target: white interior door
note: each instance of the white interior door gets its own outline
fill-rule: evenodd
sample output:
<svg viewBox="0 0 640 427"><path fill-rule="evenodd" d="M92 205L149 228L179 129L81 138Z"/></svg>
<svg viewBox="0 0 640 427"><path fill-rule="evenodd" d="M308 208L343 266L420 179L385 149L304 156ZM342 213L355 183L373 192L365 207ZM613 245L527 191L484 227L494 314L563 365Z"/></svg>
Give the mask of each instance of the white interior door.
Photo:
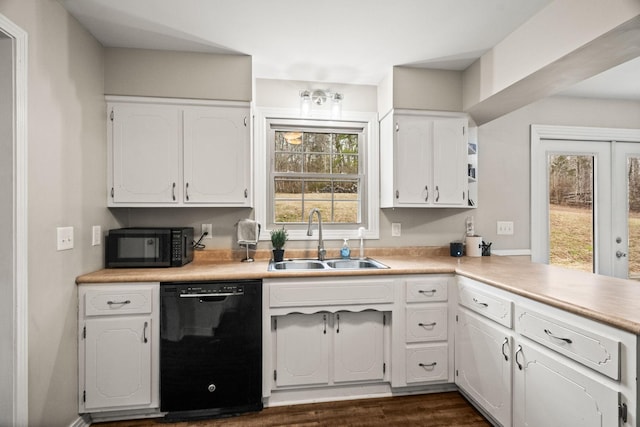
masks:
<svg viewBox="0 0 640 427"><path fill-rule="evenodd" d="M612 258L615 277L640 280L640 143L614 143L613 189L613 254Z"/></svg>

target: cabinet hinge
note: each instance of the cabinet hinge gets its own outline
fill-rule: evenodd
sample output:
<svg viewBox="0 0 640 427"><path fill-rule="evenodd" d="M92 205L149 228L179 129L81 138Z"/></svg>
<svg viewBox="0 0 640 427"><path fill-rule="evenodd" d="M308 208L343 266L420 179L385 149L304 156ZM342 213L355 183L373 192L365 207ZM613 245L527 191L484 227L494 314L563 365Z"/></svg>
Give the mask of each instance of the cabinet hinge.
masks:
<svg viewBox="0 0 640 427"><path fill-rule="evenodd" d="M274 318L273 321L273 326L274 330L277 330L277 318Z"/></svg>
<svg viewBox="0 0 640 427"><path fill-rule="evenodd" d="M458 370L455 370L455 375L457 378L458 374Z"/></svg>
<svg viewBox="0 0 640 427"><path fill-rule="evenodd" d="M274 382L275 381L277 381L277 370L274 370L273 375Z"/></svg>
<svg viewBox="0 0 640 427"><path fill-rule="evenodd" d="M383 315L383 326L387 325L386 324L386 315Z"/></svg>
<svg viewBox="0 0 640 427"><path fill-rule="evenodd" d="M463 135L465 135L466 131L466 129L463 125L462 132L463 130Z"/></svg>
<svg viewBox="0 0 640 427"><path fill-rule="evenodd" d="M86 390L84 390L83 393L83 402L86 402Z"/></svg>
<svg viewBox="0 0 640 427"><path fill-rule="evenodd" d="M114 111L112 108L110 115L110 119L113 123L114 119Z"/></svg>
<svg viewBox="0 0 640 427"><path fill-rule="evenodd" d="M387 373L386 372L386 363L383 363L383 374Z"/></svg>
<svg viewBox="0 0 640 427"><path fill-rule="evenodd" d="M459 319L458 320L458 315L456 313L455 319L457 323Z"/></svg>
<svg viewBox="0 0 640 427"><path fill-rule="evenodd" d="M627 409L627 405L624 403L623 403L619 405L619 418L623 421L621 422L626 423L628 418Z"/></svg>
<svg viewBox="0 0 640 427"><path fill-rule="evenodd" d="M83 327L82 338L85 339L86 339L86 326Z"/></svg>

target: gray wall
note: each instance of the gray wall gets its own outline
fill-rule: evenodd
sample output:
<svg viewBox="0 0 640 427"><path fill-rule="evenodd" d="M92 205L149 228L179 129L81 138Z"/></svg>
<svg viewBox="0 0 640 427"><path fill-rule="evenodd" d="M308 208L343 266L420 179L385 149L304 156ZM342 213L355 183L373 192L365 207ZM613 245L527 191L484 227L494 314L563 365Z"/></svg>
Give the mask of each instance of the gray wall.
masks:
<svg viewBox="0 0 640 427"><path fill-rule="evenodd" d="M0 425L9 425L12 420L14 353L14 289L15 278L13 272L13 263L14 259L13 248L13 203L5 202L13 200L13 95L12 91L13 85L12 42L0 31L0 200L6 201L0 205L0 235L4 236L0 245L0 305Z"/></svg>
<svg viewBox="0 0 640 427"><path fill-rule="evenodd" d="M77 410L77 293L75 278L80 274L101 268L103 264L102 246L90 246L91 225L113 228L117 223L105 205L106 153L106 106L104 100L103 50L96 40L73 19L56 0L10 0L0 2L0 12L28 33L28 240L29 388L29 426L68 426L78 418ZM75 249L67 251L56 252L56 230L57 226L75 226Z"/></svg>
<svg viewBox="0 0 640 427"><path fill-rule="evenodd" d="M145 96L225 100L250 101L252 92L252 62L250 56L236 55L220 55L190 52L163 51L143 49L107 48L105 52L105 94L112 95Z"/></svg>

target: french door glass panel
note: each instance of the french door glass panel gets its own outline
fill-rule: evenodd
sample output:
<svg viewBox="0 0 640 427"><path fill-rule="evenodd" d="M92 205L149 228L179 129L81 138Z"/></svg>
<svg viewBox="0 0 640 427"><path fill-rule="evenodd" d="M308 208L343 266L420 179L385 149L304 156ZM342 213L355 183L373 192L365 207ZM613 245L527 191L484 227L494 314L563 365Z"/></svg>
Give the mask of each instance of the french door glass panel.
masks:
<svg viewBox="0 0 640 427"><path fill-rule="evenodd" d="M615 165L613 169L614 189L613 229L614 249L613 259L614 267L614 276L619 277L640 280L640 143L614 143L614 159Z"/></svg>
<svg viewBox="0 0 640 427"><path fill-rule="evenodd" d="M595 246L593 197L594 159L593 155L571 155L550 153L547 160L549 201L548 205L549 225L549 264L590 272L594 272L594 250Z"/></svg>

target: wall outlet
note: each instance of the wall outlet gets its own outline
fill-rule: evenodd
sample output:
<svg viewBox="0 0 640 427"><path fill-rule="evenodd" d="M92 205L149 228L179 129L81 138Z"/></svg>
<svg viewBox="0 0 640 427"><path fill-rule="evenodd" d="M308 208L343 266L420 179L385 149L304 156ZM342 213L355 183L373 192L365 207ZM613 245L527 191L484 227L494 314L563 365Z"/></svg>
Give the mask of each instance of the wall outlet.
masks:
<svg viewBox="0 0 640 427"><path fill-rule="evenodd" d="M203 238L208 239L212 239L212 224L202 224L201 227L201 234L204 234L205 232L209 233Z"/></svg>
<svg viewBox="0 0 640 427"><path fill-rule="evenodd" d="M500 235L513 235L514 233L514 223L511 221L497 221L497 234Z"/></svg>
<svg viewBox="0 0 640 427"><path fill-rule="evenodd" d="M102 234L100 225L94 225L96 226L92 226L92 246L97 246L101 244L101 234Z"/></svg>
<svg viewBox="0 0 640 427"><path fill-rule="evenodd" d="M392 237L400 237L401 235L401 223L392 223L391 232Z"/></svg>
<svg viewBox="0 0 640 427"><path fill-rule="evenodd" d="M57 251L68 250L73 249L74 245L74 231L73 227L57 227Z"/></svg>

